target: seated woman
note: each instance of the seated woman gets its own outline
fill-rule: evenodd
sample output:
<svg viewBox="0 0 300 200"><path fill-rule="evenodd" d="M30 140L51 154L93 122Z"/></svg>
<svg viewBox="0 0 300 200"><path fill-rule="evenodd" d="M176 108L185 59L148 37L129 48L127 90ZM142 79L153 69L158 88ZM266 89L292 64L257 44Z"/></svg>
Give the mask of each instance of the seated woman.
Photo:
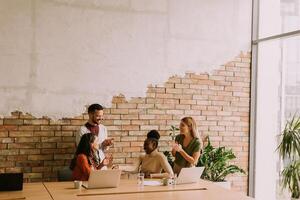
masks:
<svg viewBox="0 0 300 200"><path fill-rule="evenodd" d="M173 169L175 173L179 174L182 168L187 167L191 167L196 165L200 156L201 142L199 134L197 130L197 128L196 123L194 119L190 117L186 117L181 120L180 125L180 134L176 136L175 140L175 144L173 146L172 151L172 155L175 157Z"/></svg>
<svg viewBox="0 0 300 200"><path fill-rule="evenodd" d="M106 166L112 161L111 158L106 158L101 161L100 159L98 150L99 146L97 138L97 136L93 134L89 133L87 133L82 136L77 148L75 155L71 162L70 167L70 168L73 172L72 171L72 176L73 180L87 181L89 177L91 170L96 170L100 169L105 166Z"/></svg>
<svg viewBox="0 0 300 200"><path fill-rule="evenodd" d="M146 155L140 156L136 164L134 172L140 171L141 172L145 174L145 177L156 177L168 177L173 175L173 173L172 169L163 153L159 152L157 150L159 138L160 138L160 134L156 130L152 130L147 134L147 138L144 142L144 148Z"/></svg>

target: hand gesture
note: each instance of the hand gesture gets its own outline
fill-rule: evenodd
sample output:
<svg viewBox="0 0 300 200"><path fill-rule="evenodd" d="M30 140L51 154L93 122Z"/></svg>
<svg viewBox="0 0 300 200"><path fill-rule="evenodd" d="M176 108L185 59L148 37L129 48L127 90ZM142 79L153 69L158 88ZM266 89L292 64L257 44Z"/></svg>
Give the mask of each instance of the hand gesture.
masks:
<svg viewBox="0 0 300 200"><path fill-rule="evenodd" d="M177 153L178 152L182 151L182 146L180 144L176 143L174 144L173 145L173 151L174 149Z"/></svg>
<svg viewBox="0 0 300 200"><path fill-rule="evenodd" d="M109 139L105 139L102 143L102 145L105 147L114 145L113 144L113 140L115 139L111 138Z"/></svg>

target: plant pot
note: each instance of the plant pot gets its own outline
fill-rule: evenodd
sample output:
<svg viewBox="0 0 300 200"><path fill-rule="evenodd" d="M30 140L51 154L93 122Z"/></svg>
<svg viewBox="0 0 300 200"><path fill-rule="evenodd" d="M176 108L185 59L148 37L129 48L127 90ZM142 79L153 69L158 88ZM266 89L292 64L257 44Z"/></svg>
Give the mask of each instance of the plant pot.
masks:
<svg viewBox="0 0 300 200"><path fill-rule="evenodd" d="M230 190L231 188L231 182L229 181L225 181L221 182L212 182L215 184L226 189Z"/></svg>

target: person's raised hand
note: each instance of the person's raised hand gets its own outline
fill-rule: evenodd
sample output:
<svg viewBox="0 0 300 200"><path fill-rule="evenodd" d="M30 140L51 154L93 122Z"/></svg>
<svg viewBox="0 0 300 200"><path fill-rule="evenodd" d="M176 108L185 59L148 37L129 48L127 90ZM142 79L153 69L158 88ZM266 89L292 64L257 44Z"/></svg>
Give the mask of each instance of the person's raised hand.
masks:
<svg viewBox="0 0 300 200"><path fill-rule="evenodd" d="M108 138L110 139L105 139L102 144L103 146L107 147L108 146L112 146L113 144L113 142L114 138Z"/></svg>

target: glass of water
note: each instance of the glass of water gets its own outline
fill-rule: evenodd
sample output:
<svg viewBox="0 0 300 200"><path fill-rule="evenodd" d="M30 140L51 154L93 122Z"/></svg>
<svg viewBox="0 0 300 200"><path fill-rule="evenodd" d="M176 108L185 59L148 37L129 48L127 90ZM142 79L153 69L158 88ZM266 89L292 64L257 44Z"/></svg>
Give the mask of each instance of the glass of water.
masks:
<svg viewBox="0 0 300 200"><path fill-rule="evenodd" d="M137 176L137 182L138 186L143 186L144 184L144 173L138 173Z"/></svg>
<svg viewBox="0 0 300 200"><path fill-rule="evenodd" d="M172 185L176 185L177 183L177 175L175 172L172 177L171 175L171 179L172 181L171 180Z"/></svg>

